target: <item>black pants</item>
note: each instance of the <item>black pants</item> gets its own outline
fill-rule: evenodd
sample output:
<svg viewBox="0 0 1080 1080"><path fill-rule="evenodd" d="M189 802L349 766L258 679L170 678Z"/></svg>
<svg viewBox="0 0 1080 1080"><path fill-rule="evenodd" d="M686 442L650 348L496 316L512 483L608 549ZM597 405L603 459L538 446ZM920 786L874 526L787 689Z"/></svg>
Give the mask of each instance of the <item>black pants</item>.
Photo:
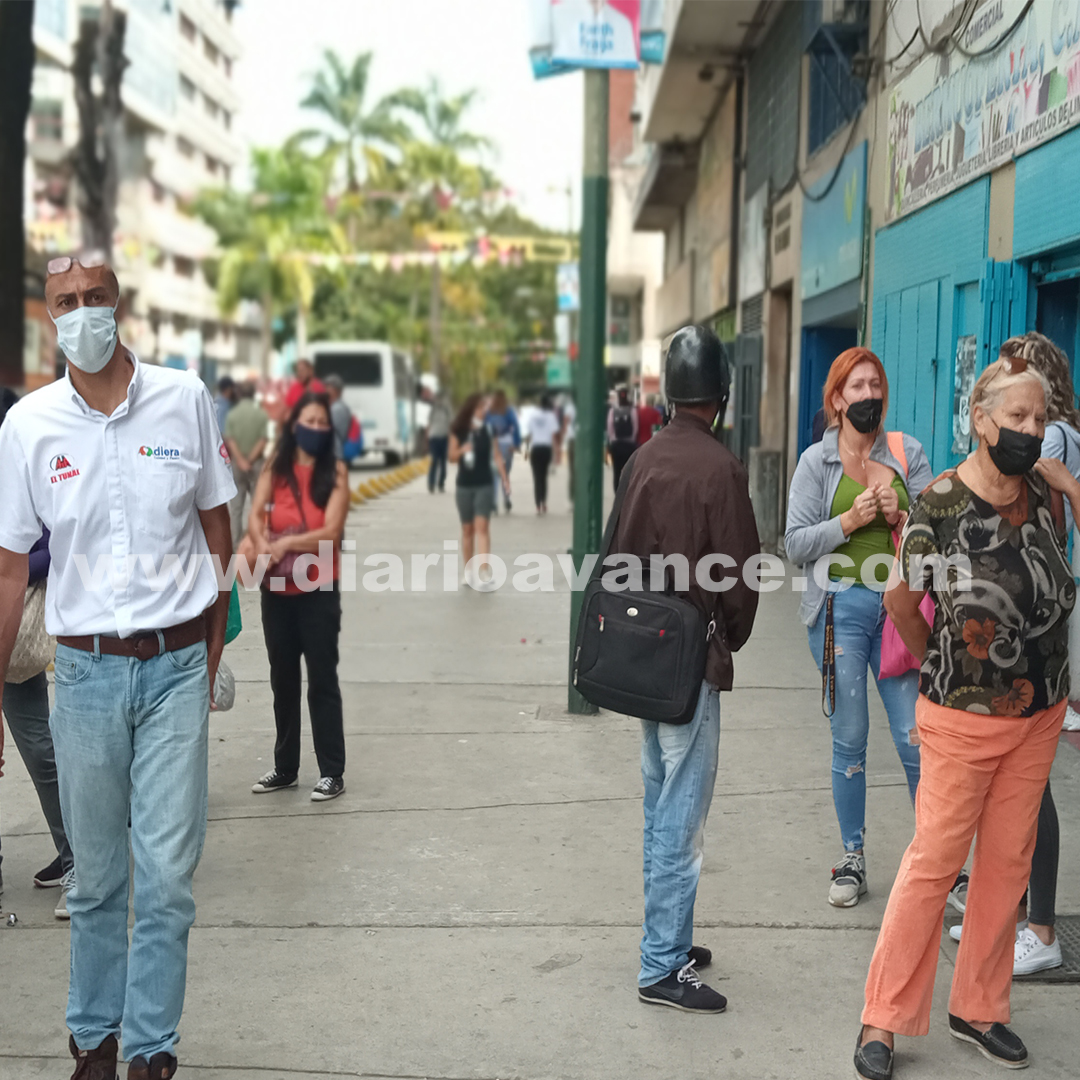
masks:
<svg viewBox="0 0 1080 1080"><path fill-rule="evenodd" d="M547 476L552 457L552 446L533 446L530 451L530 463L533 473L535 500L537 508L546 503L547 493Z"/></svg>
<svg viewBox="0 0 1080 1080"><path fill-rule="evenodd" d="M341 623L341 602L339 590L291 595L262 590L262 622L270 666L276 728L275 767L280 773L292 777L298 775L301 749L301 656L306 662L308 681L308 701L314 746L321 776L339 777L343 775L345 763L342 699L338 679L338 646Z"/></svg>
<svg viewBox="0 0 1080 1080"><path fill-rule="evenodd" d="M439 491L444 490L447 472L448 436L436 437L429 438L429 446L430 464L428 478L428 485L429 491L434 491L437 485Z"/></svg>
<svg viewBox="0 0 1080 1080"><path fill-rule="evenodd" d="M636 444L628 442L612 442L609 447L613 465L614 488L617 493L623 470L627 462L636 449Z"/></svg>
<svg viewBox="0 0 1080 1080"><path fill-rule="evenodd" d="M1053 926L1055 922L1056 895L1059 855L1059 821L1049 782L1045 788L1038 818L1037 836L1029 882L1028 918L1033 924Z"/></svg>

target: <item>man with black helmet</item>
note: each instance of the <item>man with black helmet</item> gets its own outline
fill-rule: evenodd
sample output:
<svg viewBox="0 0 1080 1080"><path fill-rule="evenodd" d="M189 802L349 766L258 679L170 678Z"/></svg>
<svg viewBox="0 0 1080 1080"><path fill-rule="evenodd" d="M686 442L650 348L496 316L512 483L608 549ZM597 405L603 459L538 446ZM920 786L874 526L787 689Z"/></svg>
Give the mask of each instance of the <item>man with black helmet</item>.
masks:
<svg viewBox="0 0 1080 1080"><path fill-rule="evenodd" d="M718 761L720 712L719 691L732 689L732 654L746 642L753 626L758 596L744 581L743 565L760 550L745 468L715 437L712 425L725 408L731 386L726 354L717 336L705 326L687 326L672 338L665 365L664 392L674 415L670 423L633 454L612 552L635 555L645 562L653 555L686 559L690 575L680 584L677 570L674 585L716 623L693 721L679 726L643 720L644 840L645 915L638 983L640 1001L697 1013L723 1013L727 999L699 980L696 971L711 962L710 950L692 945L693 912L702 859L702 835L712 797Z"/></svg>

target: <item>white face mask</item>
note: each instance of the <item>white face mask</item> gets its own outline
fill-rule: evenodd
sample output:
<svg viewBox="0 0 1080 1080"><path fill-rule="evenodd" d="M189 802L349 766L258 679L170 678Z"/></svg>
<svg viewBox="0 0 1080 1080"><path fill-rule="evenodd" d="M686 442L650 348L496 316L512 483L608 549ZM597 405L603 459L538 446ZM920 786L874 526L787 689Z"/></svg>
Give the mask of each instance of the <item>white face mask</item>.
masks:
<svg viewBox="0 0 1080 1080"><path fill-rule="evenodd" d="M115 351L118 335L115 317L116 308L89 306L78 308L53 320L56 327L58 344L69 362L84 373L93 374L100 372L108 363Z"/></svg>
<svg viewBox="0 0 1080 1080"><path fill-rule="evenodd" d="M484 422L482 417L474 416L472 419L472 427L474 430L478 430L482 427Z"/></svg>

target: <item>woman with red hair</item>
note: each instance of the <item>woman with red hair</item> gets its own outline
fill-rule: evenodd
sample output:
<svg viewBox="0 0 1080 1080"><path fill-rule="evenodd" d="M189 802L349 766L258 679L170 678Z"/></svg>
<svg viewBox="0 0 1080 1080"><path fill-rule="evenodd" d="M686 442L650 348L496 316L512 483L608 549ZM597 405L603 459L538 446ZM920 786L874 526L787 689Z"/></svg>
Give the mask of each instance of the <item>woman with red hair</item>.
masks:
<svg viewBox="0 0 1080 1080"><path fill-rule="evenodd" d="M888 382L880 359L867 348L851 348L840 354L831 365L823 395L828 426L822 439L803 452L791 483L785 541L788 558L804 567L806 586L799 614L808 629L810 649L823 678L823 709L830 718L832 734L832 790L845 854L833 868L828 901L837 907L854 907L867 890L865 856L866 755L869 727L867 671L873 673L913 800L921 772L915 716L919 672L911 670L883 678L881 672L882 637L886 616L882 597L896 551L894 539L915 496L934 478L922 445L911 436L882 429L888 402Z"/></svg>

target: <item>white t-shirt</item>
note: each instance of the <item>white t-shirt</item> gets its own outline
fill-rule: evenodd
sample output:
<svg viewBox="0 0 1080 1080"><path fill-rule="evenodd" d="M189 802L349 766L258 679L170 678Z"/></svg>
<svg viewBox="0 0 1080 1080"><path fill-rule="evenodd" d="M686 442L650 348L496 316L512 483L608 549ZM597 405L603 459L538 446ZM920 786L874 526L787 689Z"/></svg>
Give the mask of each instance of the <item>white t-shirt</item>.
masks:
<svg viewBox="0 0 1080 1080"><path fill-rule="evenodd" d="M553 409L538 408L531 412L527 420L526 432L531 446L546 447L552 446L554 438L560 429L560 422L557 412Z"/></svg>
<svg viewBox="0 0 1080 1080"><path fill-rule="evenodd" d="M564 442L569 443L574 441L576 436L577 420L576 406L572 400L568 400L563 408L563 416L565 424Z"/></svg>
<svg viewBox="0 0 1080 1080"><path fill-rule="evenodd" d="M27 553L48 526L51 558L46 597L46 629L53 635L118 634L122 637L181 624L199 615L218 597L218 586L198 512L226 504L236 493L229 457L221 438L211 395L195 373L142 365L130 352L134 367L126 398L109 417L88 407L67 376L29 394L9 410L0 431L0 548ZM178 561L179 585L164 560Z"/></svg>

